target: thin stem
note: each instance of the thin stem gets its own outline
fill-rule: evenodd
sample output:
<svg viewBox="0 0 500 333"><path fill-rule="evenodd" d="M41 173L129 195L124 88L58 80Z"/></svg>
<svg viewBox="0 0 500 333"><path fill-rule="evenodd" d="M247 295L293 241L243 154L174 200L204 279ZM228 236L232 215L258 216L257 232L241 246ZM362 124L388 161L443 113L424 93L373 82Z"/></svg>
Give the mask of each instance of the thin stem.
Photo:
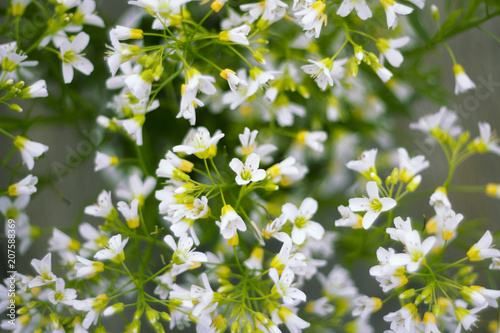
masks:
<svg viewBox="0 0 500 333"><path fill-rule="evenodd" d="M0 128L0 133L2 133L8 136L14 140L16 139L13 135L4 130L5 129Z"/></svg>

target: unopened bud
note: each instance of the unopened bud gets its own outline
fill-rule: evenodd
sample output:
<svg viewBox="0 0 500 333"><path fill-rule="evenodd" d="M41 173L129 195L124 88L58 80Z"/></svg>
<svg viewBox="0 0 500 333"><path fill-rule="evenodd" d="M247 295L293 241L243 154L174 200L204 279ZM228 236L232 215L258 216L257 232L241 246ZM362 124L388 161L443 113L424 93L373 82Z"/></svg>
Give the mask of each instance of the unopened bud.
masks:
<svg viewBox="0 0 500 333"><path fill-rule="evenodd" d="M413 289L409 289L401 293L399 296L400 299L404 299L412 297L415 295L415 289L411 288Z"/></svg>
<svg viewBox="0 0 500 333"><path fill-rule="evenodd" d="M14 111L17 112L21 113L22 111L23 113L23 108L16 104L13 104L9 105L9 108Z"/></svg>
<svg viewBox="0 0 500 333"><path fill-rule="evenodd" d="M261 52L257 51L253 53L253 58L260 64L265 65L266 63L265 59Z"/></svg>
<svg viewBox="0 0 500 333"><path fill-rule="evenodd" d="M436 5L432 4L430 8L431 12L431 15L434 21L439 22L440 16L439 11Z"/></svg>

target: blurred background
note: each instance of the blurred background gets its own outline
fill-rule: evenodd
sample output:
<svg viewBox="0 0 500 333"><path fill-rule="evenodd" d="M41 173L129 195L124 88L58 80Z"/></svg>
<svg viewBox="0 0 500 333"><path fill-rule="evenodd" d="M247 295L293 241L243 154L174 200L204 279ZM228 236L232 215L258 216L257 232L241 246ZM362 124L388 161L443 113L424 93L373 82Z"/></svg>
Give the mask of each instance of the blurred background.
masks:
<svg viewBox="0 0 500 333"><path fill-rule="evenodd" d="M45 254L52 227L70 230L72 226L92 219L83 215L83 208L93 203L105 185L102 176L109 177L107 173L93 173L95 152L106 135L95 126L94 115L106 109L106 104L95 105L94 101L101 101L110 96L102 82L95 82L91 77L83 78L84 86L68 87L68 91L48 91L61 97L61 104L53 107L64 107L64 93L80 94L81 100L77 109L63 111L64 116L56 123L48 123L29 130L30 139L44 143L51 148L43 157L36 162L35 173L40 175L42 186L32 200L27 210L31 223L42 228L42 235L24 256L18 257L17 270L24 273L34 273L30 263L32 258L42 258ZM457 59L479 88L458 96L450 95L448 107L458 112L460 125L471 131L472 136L478 135L478 121L488 121L494 129L500 129L500 47L499 42L479 29L473 29L451 38L448 42ZM413 154L423 154L430 160L432 171L424 171L421 188L428 189L427 196L412 197L412 201L407 204L417 216L421 215L432 216L432 209L428 204L428 197L436 186L444 182L448 169L445 157L438 146L432 147L425 143L422 134L413 131L409 133L409 124L425 114L437 112L441 105L421 98L412 108L410 116L400 116L394 126L394 134L398 145L404 146ZM481 227L476 234L467 235L471 240L480 238L486 228L497 232L500 228L500 201L488 197L481 193L468 193L450 192L449 196L454 208L468 219L480 219L489 227ZM451 186L485 184L491 182L500 184L500 157L488 153L468 161L458 168ZM443 46L438 46L425 61L428 68L441 68L442 76L433 77L449 92L453 91L455 83L450 57ZM128 6L126 1L97 1L97 10L109 25L106 32L114 25L119 16ZM365 266L354 265L352 275L357 282L360 292L375 296L371 291L380 289L376 281L367 275ZM328 229L333 229L333 221L339 217L336 206L321 208L321 217L317 219ZM102 39L92 41L91 53L104 54L107 35L102 33ZM6 157L11 146L10 139L0 136L0 161ZM483 28L495 34L500 35L500 18L482 24ZM35 105L32 116L53 117L52 111ZM10 174L2 169L0 176L0 188L5 188L11 183ZM423 25L433 33L433 23L429 15L422 15ZM102 56L95 58L103 61L95 64L97 71L109 72ZM45 75L60 75L60 67L50 69ZM4 244L5 238L2 233L2 264L5 264ZM440 9L446 5L444 1L433 1ZM0 107L0 115L11 112ZM430 0L422 12L429 12ZM13 161L20 160L17 153ZM55 176L55 180L45 181Z"/></svg>

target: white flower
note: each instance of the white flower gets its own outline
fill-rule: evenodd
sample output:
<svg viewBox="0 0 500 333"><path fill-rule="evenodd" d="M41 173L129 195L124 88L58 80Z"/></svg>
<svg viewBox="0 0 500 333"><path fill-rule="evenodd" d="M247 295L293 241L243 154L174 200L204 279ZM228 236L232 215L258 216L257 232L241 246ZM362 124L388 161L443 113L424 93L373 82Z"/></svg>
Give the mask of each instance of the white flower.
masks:
<svg viewBox="0 0 500 333"><path fill-rule="evenodd" d="M80 250L80 255L88 258L91 254L91 252L95 252L106 245L109 239L108 235L101 230L98 231L95 227L86 222L80 224L78 228L80 234L86 241Z"/></svg>
<svg viewBox="0 0 500 333"><path fill-rule="evenodd" d="M54 251L68 251L75 252L79 250L81 246L80 242L70 237L56 228L54 228L52 236L49 240L49 251L53 252Z"/></svg>
<svg viewBox="0 0 500 333"><path fill-rule="evenodd" d="M299 165L294 157L290 156L284 160L274 165L267 169L267 173L273 180L273 181L277 183L282 182L288 183L292 179L300 179L307 172L307 168L304 170L305 167Z"/></svg>
<svg viewBox="0 0 500 333"><path fill-rule="evenodd" d="M279 253L272 259L270 266L275 269L281 274L284 269L288 266L295 273L301 275L306 274L306 266L308 261L306 257L303 253L297 252L293 249L293 245L290 238L288 237L283 240L283 244L281 248Z"/></svg>
<svg viewBox="0 0 500 333"><path fill-rule="evenodd" d="M60 53L63 63L63 72L64 82L68 83L72 82L74 74L73 67L84 74L89 75L94 69L93 64L87 59L80 54L87 46L89 42L90 38L85 32L80 32L73 40L72 42L67 41L63 41L60 47Z"/></svg>
<svg viewBox="0 0 500 333"><path fill-rule="evenodd" d="M377 149L371 149L371 150L363 152L360 157L356 160L347 162L346 167L350 169L358 172L362 174L365 178L371 179L371 175L372 173L376 174L376 170L375 163L377 153Z"/></svg>
<svg viewBox="0 0 500 333"><path fill-rule="evenodd" d="M285 232L281 232L281 230L283 226L288 220L287 216L285 214L281 214L280 216L266 225L265 229L262 229L262 233L266 239L273 237L283 242L291 238Z"/></svg>
<svg viewBox="0 0 500 333"><path fill-rule="evenodd" d="M38 182L38 178L37 177L30 174L17 183L15 183L9 186L8 191L9 195L11 196L30 195L36 192L37 190L35 186Z"/></svg>
<svg viewBox="0 0 500 333"><path fill-rule="evenodd" d="M107 192L104 190L99 194L97 203L91 206L87 206L83 212L88 215L99 217L103 217L109 219L114 218L115 212L111 199L111 192Z"/></svg>
<svg viewBox="0 0 500 333"><path fill-rule="evenodd" d="M46 97L48 96L47 85L45 80L39 80L30 86L22 90L20 96L22 99L41 98Z"/></svg>
<svg viewBox="0 0 500 333"><path fill-rule="evenodd" d="M387 211L395 207L397 203L394 199L390 198L380 198L379 196L377 183L375 181L371 181L367 183L366 188L369 198L355 198L349 199L349 207L353 212L362 211L366 211L362 222L363 228L368 229L373 223L380 213Z"/></svg>
<svg viewBox="0 0 500 333"><path fill-rule="evenodd" d="M250 76L251 79L249 83L247 92L247 96L251 96L255 94L258 90L258 89L267 84L270 80L274 80L275 78L274 74L278 72L274 71L265 71L257 67L253 67L249 72Z"/></svg>
<svg viewBox="0 0 500 333"><path fill-rule="evenodd" d="M151 92L152 86L153 80L154 82L154 77L151 70L146 70L138 74L131 74L126 76L124 82L132 94L140 100L145 98L149 96Z"/></svg>
<svg viewBox="0 0 500 333"><path fill-rule="evenodd" d="M55 285L55 290L49 292L48 297L49 301L55 305L62 303L66 305L73 305L73 300L77 298L77 293L75 289L71 288L65 289L65 281L61 278L57 278Z"/></svg>
<svg viewBox="0 0 500 333"><path fill-rule="evenodd" d="M111 237L109 240L106 248L97 252L94 257L99 260L104 260L108 259L118 263L124 261L125 257L123 250L128 241L128 237L122 241L122 237L120 233L116 235Z"/></svg>
<svg viewBox="0 0 500 333"><path fill-rule="evenodd" d="M182 159L176 155L176 154L171 151L168 151L165 156L166 160L171 163L174 167L184 172L191 172L194 166L194 164L188 160Z"/></svg>
<svg viewBox="0 0 500 333"><path fill-rule="evenodd" d="M113 28L112 31L117 38L118 40L137 39L142 39L143 37L143 30L130 28L123 26L119 25L115 27L117 28Z"/></svg>
<svg viewBox="0 0 500 333"><path fill-rule="evenodd" d="M376 252L380 265L372 266L369 271L370 275L375 277L383 291L383 292L387 292L392 289L399 287L407 283L407 279L404 275L404 265L408 263L409 260L405 254L396 254L394 249L390 248L387 250L381 247L379 247ZM396 266L396 264L402 261L401 265Z"/></svg>
<svg viewBox="0 0 500 333"><path fill-rule="evenodd" d="M423 324L425 329L424 333L441 333L441 332L437 326L436 323L436 319L433 313L431 312L426 312L424 315L423 320Z"/></svg>
<svg viewBox="0 0 500 333"><path fill-rule="evenodd" d="M209 132L205 127L198 127L197 131L188 136L183 145L174 146L173 151L176 152L182 152L188 155L192 155L193 154L202 159L204 159L215 156L216 152L216 146L218 142L225 135L221 132L217 131L212 138Z"/></svg>
<svg viewBox="0 0 500 333"><path fill-rule="evenodd" d="M119 41L114 30L111 30L110 35L110 39L113 46L108 46L107 58L106 59L112 75L113 76L115 75L121 64L123 64L129 61L133 58L137 56L141 53L141 48L137 46L121 43ZM130 74L136 74L135 72Z"/></svg>
<svg viewBox="0 0 500 333"><path fill-rule="evenodd" d="M283 96L283 98L278 98L276 102L277 109L275 111L276 120L279 126L283 127L290 126L294 124L294 115L301 117L303 117L306 115L306 111L304 107L300 105L290 102L287 98Z"/></svg>
<svg viewBox="0 0 500 333"><path fill-rule="evenodd" d="M337 15L344 17L345 17L355 8L358 16L360 19L365 20L371 17L372 17L372 13L368 5L367 5L365 0L344 0L339 8L337 12Z"/></svg>
<svg viewBox="0 0 500 333"><path fill-rule="evenodd" d="M321 224L310 220L316 212L318 208L317 201L312 198L305 198L299 208L290 203L287 203L282 206L282 212L294 225L292 232L292 240L295 244L299 245L303 244L307 236L314 238L314 239L319 240L323 237L325 231Z"/></svg>
<svg viewBox="0 0 500 333"><path fill-rule="evenodd" d="M213 304L215 295L209 283L206 273L202 273L201 276L202 281L205 288L203 288L193 284L191 287L190 293L191 297L196 305L192 311L192 315L199 318L202 312Z"/></svg>
<svg viewBox="0 0 500 333"><path fill-rule="evenodd" d="M251 182L257 182L263 180L266 176L266 171L263 169L259 169L260 157L257 153L251 153L246 159L244 164L238 158L233 158L229 165L231 169L237 174L235 180L238 185L245 185Z"/></svg>
<svg viewBox="0 0 500 333"><path fill-rule="evenodd" d="M82 323L83 328L88 329L93 323L94 325L98 322L99 316L105 309L107 305L108 301L108 297L104 294L100 294L94 298L89 298L82 300L73 300L73 307L77 310L87 312L84 319Z"/></svg>
<svg viewBox="0 0 500 333"><path fill-rule="evenodd" d="M243 45L249 45L249 42L246 36L247 36L250 31L251 27L249 25L245 24L241 26L228 31L224 31L220 32L219 37L221 41L231 42Z"/></svg>
<svg viewBox="0 0 500 333"><path fill-rule="evenodd" d="M153 176L146 177L143 182L138 172L134 172L128 179L128 181L123 181L118 184L116 189L116 193L117 197L128 200L139 199L139 205L142 205L146 199L156 186L156 180Z"/></svg>
<svg viewBox="0 0 500 333"><path fill-rule="evenodd" d="M480 261L489 258L496 258L500 257L500 250L492 248L493 237L488 229L477 243L472 246L467 253L470 261Z"/></svg>
<svg viewBox="0 0 500 333"><path fill-rule="evenodd" d="M154 290L154 294L158 295L160 299L164 300L167 299L169 292L170 288L171 290L173 285L173 280L174 278L170 272L167 272L161 275L160 275L155 278L158 284Z"/></svg>
<svg viewBox="0 0 500 333"><path fill-rule="evenodd" d="M324 147L323 143L326 141L327 137L327 133L323 131L300 131L297 135L297 141L302 144L305 144L315 151L321 153L323 152L324 148Z"/></svg>
<svg viewBox="0 0 500 333"><path fill-rule="evenodd" d="M331 298L339 297L342 298L351 299L357 296L358 294L357 288L354 286L353 282L349 276L349 272L345 269L337 265L335 265L326 278L322 273L318 277L326 295Z"/></svg>
<svg viewBox="0 0 500 333"><path fill-rule="evenodd" d="M145 121L145 116L142 114L136 114L132 118L123 120L115 120L115 124L123 128L131 138L135 141L138 146L142 146L143 142L142 135L142 127Z"/></svg>
<svg viewBox="0 0 500 333"><path fill-rule="evenodd" d="M377 47L382 54L392 66L396 67L400 67L400 66L403 61L403 57L401 53L398 49L404 46L410 42L410 37L406 36L396 39L391 39L379 38L376 43Z"/></svg>
<svg viewBox="0 0 500 333"><path fill-rule="evenodd" d="M335 226L338 227L361 227L362 217L359 215L355 213L348 207L341 205L337 208L342 217L339 219L335 221Z"/></svg>
<svg viewBox="0 0 500 333"><path fill-rule="evenodd" d="M220 227L220 232L225 239L229 240L237 236L237 230L246 231L247 229L246 225L243 220L236 212L231 205L224 205L221 212L220 222L216 220L216 224Z"/></svg>
<svg viewBox="0 0 500 333"><path fill-rule="evenodd" d="M279 324L283 323L287 326L288 330L292 333L300 333L304 329L309 328L310 324L296 315L297 308L286 306L281 306L280 308L275 310L272 314L272 320L274 324Z"/></svg>
<svg viewBox="0 0 500 333"><path fill-rule="evenodd" d="M415 176L423 170L429 167L430 163L425 160L425 156L421 155L416 156L410 159L408 152L403 148L398 148L399 164L399 175L400 179L404 182L408 182Z"/></svg>
<svg viewBox="0 0 500 333"><path fill-rule="evenodd" d="M32 259L31 264L35 269L39 275L37 276L28 283L28 288L33 288L48 284L56 281L57 277L52 271L51 266L51 253L49 252L42 260Z"/></svg>
<svg viewBox="0 0 500 333"><path fill-rule="evenodd" d="M490 270L500 270L500 256L498 257L496 257L492 258L492 262L489 267Z"/></svg>
<svg viewBox="0 0 500 333"><path fill-rule="evenodd" d="M450 209L451 211L451 204L447 196L447 193L446 188L442 187L438 187L435 191L431 196L430 199L429 204L435 208L436 214L444 215L447 214Z"/></svg>
<svg viewBox="0 0 500 333"><path fill-rule="evenodd" d="M415 307L413 303L409 303L396 312L392 312L387 315L383 317L385 321L390 322L390 327L393 332L415 332L415 323L413 319L413 311L416 311Z"/></svg>
<svg viewBox="0 0 500 333"><path fill-rule="evenodd" d="M456 214L453 210L449 209L445 214L441 216L442 218L442 236L443 240L450 240L454 237L456 228L463 218L463 214Z"/></svg>
<svg viewBox="0 0 500 333"><path fill-rule="evenodd" d="M200 91L207 95L212 95L216 93L216 89L213 83L215 82L215 78L211 76L207 75L202 75L200 72L193 68L191 68L186 75L187 82L186 86L188 90Z"/></svg>
<svg viewBox="0 0 500 333"><path fill-rule="evenodd" d="M330 58L326 58L320 61L316 61L309 59L307 60L313 64L311 65L305 65L301 67L305 73L310 75L315 81L320 89L324 91L328 85L334 87L334 81L339 84L338 78L343 77L344 72L341 66L348 60L346 59L342 59L334 61Z"/></svg>
<svg viewBox="0 0 500 333"><path fill-rule="evenodd" d="M207 257L204 253L196 251L192 248L194 243L192 238L184 234L179 239L177 244L171 235L165 236L164 240L174 251L172 258L172 262L174 263L174 267L172 269L172 275L174 276L179 274L195 265L195 263L203 262L207 262Z"/></svg>
<svg viewBox="0 0 500 333"><path fill-rule="evenodd" d="M415 272L424 258L427 253L431 250L434 245L436 238L433 236L427 238L422 242L421 242L419 233L415 229L405 234L405 243L406 251L409 256L410 262L406 264L406 268L408 272Z"/></svg>
<svg viewBox="0 0 500 333"><path fill-rule="evenodd" d="M195 198L193 204L193 208L187 212L186 213L186 217L189 219L195 220L208 217L210 214L210 208L208 205L208 199L206 196L202 196L202 198Z"/></svg>
<svg viewBox="0 0 500 333"><path fill-rule="evenodd" d="M459 94L475 88L476 86L474 83L465 72L465 71L461 65L457 64L456 63L453 67L453 71L455 76L456 83L454 92L457 96Z"/></svg>
<svg viewBox="0 0 500 333"><path fill-rule="evenodd" d="M258 270L262 270L263 266L264 250L260 247L256 246L252 251L249 258L242 263L250 269Z"/></svg>
<svg viewBox="0 0 500 333"><path fill-rule="evenodd" d="M304 28L305 34L308 38L314 37L317 38L320 36L321 30L323 25L326 25L327 20L327 16L324 12L326 5L323 1L319 0L313 3L307 0L303 10L295 11L294 15L298 20L298 24Z"/></svg>
<svg viewBox="0 0 500 333"><path fill-rule="evenodd" d="M242 146L237 148L238 153L239 153L244 156L247 156L253 152L255 145L255 141L259 130L255 130L251 131L248 127L245 127L243 134L238 135L241 145Z"/></svg>
<svg viewBox="0 0 500 333"><path fill-rule="evenodd" d="M105 27L104 21L100 17L95 14L96 5L94 0L83 0L79 5L73 17L72 23L76 25L76 26L67 27L66 30L69 31L78 31L82 28L80 27L82 24L86 24L93 25L99 27ZM74 19L79 18L76 20Z"/></svg>
<svg viewBox="0 0 500 333"><path fill-rule="evenodd" d="M459 126L455 124L458 118L457 114L453 111L449 110L444 106L436 113L427 115L419 119L418 123L411 123L409 128L419 130L425 133L432 133L438 129L441 131L446 132L451 136L454 137L458 136L463 130Z"/></svg>
<svg viewBox="0 0 500 333"><path fill-rule="evenodd" d="M400 217L395 217L394 222L395 228L387 228L386 231L389 235L391 239L401 242L403 244L405 244L405 235L413 230L411 225L411 221L409 217L405 221Z"/></svg>
<svg viewBox="0 0 500 333"><path fill-rule="evenodd" d="M130 206L130 208L127 203L123 201L118 202L117 205L118 210L120 211L125 218L128 226L129 228L133 229L138 227L140 222L139 221L138 207L139 205L139 199L136 198L131 201Z"/></svg>
<svg viewBox="0 0 500 333"><path fill-rule="evenodd" d="M15 224L17 247L22 256L26 252L31 245L33 240L37 238L39 233L39 228L30 225L28 216L24 211L31 200L29 194L23 194L18 197L12 202L8 197L4 196L0 197L0 212L4 215L6 219L14 219L16 223ZM9 224L5 222L5 234L9 235Z"/></svg>
<svg viewBox="0 0 500 333"><path fill-rule="evenodd" d="M492 133L490 124L485 122L479 122L478 127L479 125L480 136L474 140L473 145L478 152L490 151L500 156L500 147L498 144L498 139L494 133Z"/></svg>
<svg viewBox="0 0 500 333"><path fill-rule="evenodd" d="M371 62L371 67L379 77L384 83L388 82L392 77L393 75L389 70L377 62L373 62L372 64Z"/></svg>
<svg viewBox="0 0 500 333"><path fill-rule="evenodd" d="M354 299L353 302L354 310L353 308L352 315L354 317L360 317L366 319L374 312L378 311L382 305L381 299L373 297L369 297L365 295L361 295Z"/></svg>
<svg viewBox="0 0 500 333"><path fill-rule="evenodd" d="M248 86L247 82L243 79L238 76L235 72L230 69L226 69L221 71L220 76L225 79L228 83L230 88L234 93L238 93L243 88ZM240 71L237 72L240 73Z"/></svg>
<svg viewBox="0 0 500 333"><path fill-rule="evenodd" d="M94 161L95 165L94 170L96 172L113 165L117 165L119 162L118 158L116 156L112 156L96 151L96 156Z"/></svg>
<svg viewBox="0 0 500 333"><path fill-rule="evenodd" d="M293 282L295 275L293 271L289 267L285 267L280 277L278 271L274 268L269 269L269 274L275 285L274 285L271 291L282 297L285 304L293 304L298 301L306 301L306 294L297 288L293 287Z"/></svg>
<svg viewBox="0 0 500 333"><path fill-rule="evenodd" d="M34 159L39 157L47 151L48 151L49 147L41 143L32 141L26 138L21 136L17 136L14 141L14 146L20 151L24 164L26 164L28 169L32 170L34 166Z"/></svg>
<svg viewBox="0 0 500 333"><path fill-rule="evenodd" d="M488 306L488 303L484 303L482 306L478 306L470 310L467 309L462 307L456 307L455 310L455 315L459 322L459 323L456 330L454 331L457 333L461 332L461 330L462 326L465 330L469 330L474 323L478 320L478 315L474 315L481 310Z"/></svg>
<svg viewBox="0 0 500 333"><path fill-rule="evenodd" d="M393 0L379 0L382 6L386 13L388 29L389 28L395 29L398 24L398 19L396 14L405 15L410 14L413 10L413 8L403 5L398 3Z"/></svg>
<svg viewBox="0 0 500 333"><path fill-rule="evenodd" d="M76 276L79 277L86 277L103 271L104 269L104 265L102 262L98 262L92 261L77 255L76 258L79 262L74 264L74 268L76 271Z"/></svg>

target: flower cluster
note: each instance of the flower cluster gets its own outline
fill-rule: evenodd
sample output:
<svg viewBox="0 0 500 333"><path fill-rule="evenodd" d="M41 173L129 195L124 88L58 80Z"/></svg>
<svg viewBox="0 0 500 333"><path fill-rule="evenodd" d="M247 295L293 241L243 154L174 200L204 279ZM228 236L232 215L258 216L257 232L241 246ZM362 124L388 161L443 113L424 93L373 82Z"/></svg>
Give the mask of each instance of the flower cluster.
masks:
<svg viewBox="0 0 500 333"><path fill-rule="evenodd" d="M471 157L489 152L500 156L500 140L489 123L480 122L476 138L458 124L459 114L445 107L408 125L425 136L425 145L442 147L449 173L441 183L434 155L410 150L394 129L397 112L410 114L422 94L436 101L453 89L436 85L436 75L422 65L425 53L441 44L451 57L449 69L455 76L455 95L477 88L445 40L500 14L495 5L472 1L442 20L437 7L422 0L339 0L267 0L241 4L220 0L197 2L189 0L131 0L122 4L126 11L118 22L96 12L96 0L57 0L46 2L10 0L0 34L6 32L8 43L0 45L0 103L9 108L0 130L12 147L1 163L12 174L6 186L0 190L0 215L16 222L17 249L22 256L42 232L28 206L47 184L63 198L37 158L51 156L54 148L30 139L36 137L34 126L51 123L81 131L84 126L95 126L100 138L83 157L94 156L94 172L103 179L91 200L85 199L74 226L51 227L47 250L39 251L16 276L16 298L2 294L10 282L0 285L0 304L16 303L16 319L1 321L1 329L17 332L105 332L111 328L135 333L148 326L158 333L190 327L201 333L336 331L343 332L458 332L479 326L487 308L498 308L499 291L493 282L500 268L500 250L495 248L499 233L472 216L450 193L459 192L500 198L500 184L461 185L454 177L459 166ZM427 15L436 24L423 26L420 19ZM21 27L39 26L34 34ZM498 328L498 319L490 323L491 332ZM373 326L376 315L385 328ZM417 205L419 198L425 198L425 205ZM367 282L380 288L366 288Z"/></svg>

